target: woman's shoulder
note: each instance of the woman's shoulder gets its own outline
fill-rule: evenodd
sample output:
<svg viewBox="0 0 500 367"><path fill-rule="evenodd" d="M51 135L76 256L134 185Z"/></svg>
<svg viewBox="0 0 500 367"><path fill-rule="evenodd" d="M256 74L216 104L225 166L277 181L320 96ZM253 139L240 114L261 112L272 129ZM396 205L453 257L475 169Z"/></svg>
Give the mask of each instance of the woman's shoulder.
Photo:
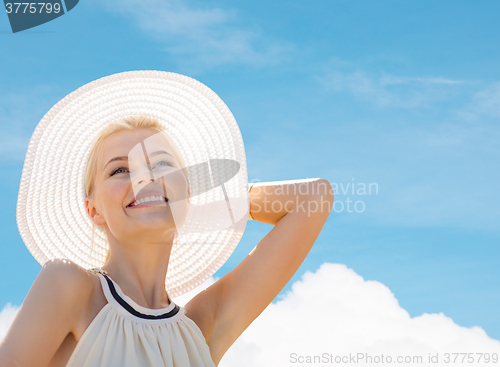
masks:
<svg viewBox="0 0 500 367"><path fill-rule="evenodd" d="M88 325L88 319L93 317L104 305L107 302L101 288L100 281L97 275L89 269L84 268L70 260L57 258L48 261L45 263L39 276L43 277L48 281L42 282L45 284L52 284L59 289L51 289L56 298L60 298L71 299L70 303L73 309L73 316L74 324L71 328L77 341ZM58 299L53 301L60 301Z"/></svg>
<svg viewBox="0 0 500 367"><path fill-rule="evenodd" d="M87 289L90 290L93 284L91 272L70 260L66 259L55 258L48 261L44 264L38 276L50 281L60 286L63 286L65 291L71 291L73 290L78 293Z"/></svg>
<svg viewBox="0 0 500 367"><path fill-rule="evenodd" d="M88 303L94 293L93 276L86 270L71 261L63 259L53 259L45 263L30 288L6 335L0 344L0 364L6 364L3 362L15 361L22 366L47 365L54 357L57 361L62 354L71 342L70 334L80 330L88 312ZM26 353L26 345L30 346L30 353Z"/></svg>
<svg viewBox="0 0 500 367"><path fill-rule="evenodd" d="M56 258L48 261L44 264L38 276L45 281L39 283L41 286L50 287L49 289L40 290L50 292L56 298L63 298L70 301L74 304L75 309L80 308L85 309L92 300L95 290L95 277L92 272L82 267L71 260ZM60 301L58 299L53 301Z"/></svg>

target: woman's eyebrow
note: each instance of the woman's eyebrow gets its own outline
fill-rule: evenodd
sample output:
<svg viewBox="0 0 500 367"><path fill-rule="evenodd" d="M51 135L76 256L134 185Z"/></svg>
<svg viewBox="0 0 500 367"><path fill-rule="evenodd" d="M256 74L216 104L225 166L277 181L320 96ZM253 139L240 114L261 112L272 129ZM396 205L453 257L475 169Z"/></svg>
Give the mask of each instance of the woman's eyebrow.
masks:
<svg viewBox="0 0 500 367"><path fill-rule="evenodd" d="M126 156L118 156L120 157L115 157L108 161L104 168L110 163L114 161L118 161L120 160L124 161L128 161L128 157ZM160 151L156 151L148 155L151 157L156 156L161 154L165 154L169 155L173 157L171 154L163 150L158 150Z"/></svg>
<svg viewBox="0 0 500 367"><path fill-rule="evenodd" d="M159 151L154 152L148 155L151 157L162 154L166 154L172 156L173 158L172 154L169 153L163 150L159 150Z"/></svg>

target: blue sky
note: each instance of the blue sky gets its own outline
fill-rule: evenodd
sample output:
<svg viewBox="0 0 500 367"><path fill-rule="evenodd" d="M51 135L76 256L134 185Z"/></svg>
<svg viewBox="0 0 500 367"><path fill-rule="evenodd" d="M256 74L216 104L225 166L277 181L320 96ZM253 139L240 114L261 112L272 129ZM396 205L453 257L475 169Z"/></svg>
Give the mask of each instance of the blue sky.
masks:
<svg viewBox="0 0 500 367"><path fill-rule="evenodd" d="M334 210L310 254L283 293L308 270L315 271L325 262L344 264L367 280L376 280L389 288L399 303L413 317L428 313L443 313L461 327L481 326L491 338L500 339L500 317L497 309L500 299L500 206L498 162L500 157L500 28L497 21L500 5L497 1L340 1L290 2L168 1L140 0L109 1L83 0L70 12L52 22L12 35L5 12L0 18L0 119L1 189L4 194L0 225L4 237L0 265L0 309L6 304L20 305L41 267L32 257L20 239L15 220L15 207L24 158L32 131L47 111L64 96L94 79L122 71L153 69L180 73L196 78L214 90L228 104L240 127L245 144L250 181L271 181L317 177L327 178L336 189ZM220 278L241 260L272 227L261 223L249 222L243 239L231 258L215 275ZM364 194L356 189L371 182L379 190Z"/></svg>

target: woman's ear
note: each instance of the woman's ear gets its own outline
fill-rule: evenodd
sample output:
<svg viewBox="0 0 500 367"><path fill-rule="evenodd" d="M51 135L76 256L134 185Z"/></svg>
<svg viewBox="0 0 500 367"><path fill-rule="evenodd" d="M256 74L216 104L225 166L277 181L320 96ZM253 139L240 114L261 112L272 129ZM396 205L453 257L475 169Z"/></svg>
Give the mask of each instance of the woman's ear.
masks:
<svg viewBox="0 0 500 367"><path fill-rule="evenodd" d="M103 219L99 212L97 210L94 204L92 199L86 196L85 201L85 205L87 212L87 213L92 221L93 221L95 225L102 225Z"/></svg>
<svg viewBox="0 0 500 367"><path fill-rule="evenodd" d="M187 201L189 205L190 202L190 190L188 185L188 191L187 189L188 194Z"/></svg>

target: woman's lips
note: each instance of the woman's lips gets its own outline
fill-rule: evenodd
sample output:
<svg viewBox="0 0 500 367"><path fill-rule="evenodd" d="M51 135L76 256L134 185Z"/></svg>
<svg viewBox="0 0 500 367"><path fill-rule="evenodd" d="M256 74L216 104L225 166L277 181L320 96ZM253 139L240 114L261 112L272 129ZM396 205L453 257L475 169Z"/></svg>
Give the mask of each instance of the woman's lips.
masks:
<svg viewBox="0 0 500 367"><path fill-rule="evenodd" d="M158 201L146 202L136 205L131 206L127 206L127 208L132 209L138 208L142 208L156 206L166 206L168 202L168 200L166 201Z"/></svg>

